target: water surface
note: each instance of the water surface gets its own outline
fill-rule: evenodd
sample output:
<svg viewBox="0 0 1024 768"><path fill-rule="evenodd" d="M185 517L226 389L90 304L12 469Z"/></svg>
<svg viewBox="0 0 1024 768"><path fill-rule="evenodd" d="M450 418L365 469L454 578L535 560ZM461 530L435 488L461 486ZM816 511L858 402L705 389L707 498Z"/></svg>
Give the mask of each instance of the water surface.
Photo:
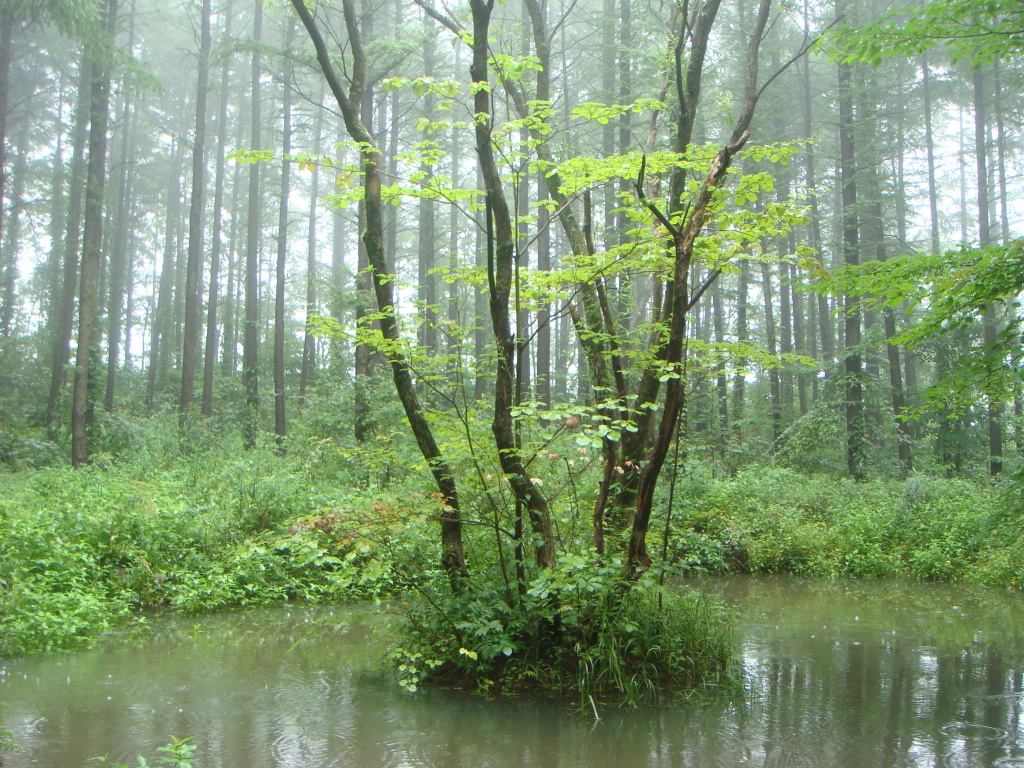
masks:
<svg viewBox="0 0 1024 768"><path fill-rule="evenodd" d="M419 768L599 768L731 766L881 768L893 766L1024 766L1024 602L1022 596L933 585L896 585L874 582L814 582L780 578L729 578L702 583L738 610L737 647L748 681L749 695L635 711L601 709L599 723L551 702L482 700L442 691L406 694L381 673L381 619L367 610L280 608L196 619L161 618L146 643L112 640L92 651L0 661L0 724L13 732L25 751L2 755L6 768L81 768L95 755L134 765L139 753L151 759L170 736L194 736L197 768Z"/></svg>

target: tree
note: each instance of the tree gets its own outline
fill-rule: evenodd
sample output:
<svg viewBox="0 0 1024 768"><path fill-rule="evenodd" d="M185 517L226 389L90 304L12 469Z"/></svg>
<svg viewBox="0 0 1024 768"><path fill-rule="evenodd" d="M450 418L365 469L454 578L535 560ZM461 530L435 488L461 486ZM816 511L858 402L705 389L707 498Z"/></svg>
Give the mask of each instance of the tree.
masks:
<svg viewBox="0 0 1024 768"><path fill-rule="evenodd" d="M246 248L245 246L243 351L242 374L247 413L244 432L247 445L251 447L256 441L259 400L258 375L259 318L259 261L261 234L260 221L262 207L259 182L260 178L260 165L252 164L249 168ZM260 49L263 14L262 0L256 0L253 31L254 47L251 60L251 151L258 152L261 148L261 58Z"/></svg>
<svg viewBox="0 0 1024 768"><path fill-rule="evenodd" d="M72 464L79 469L88 459L88 430L91 408L90 380L95 372L93 360L96 327L98 319L98 292L102 253L103 201L106 171L107 132L109 117L110 83L118 0L107 0L103 15L104 39L91 50L89 158L86 181L79 310L79 323L72 408Z"/></svg>
<svg viewBox="0 0 1024 768"><path fill-rule="evenodd" d="M414 387L412 372L403 353L392 288L385 252L379 152L363 121L361 107L366 81L366 57L353 0L343 0L344 21L350 44L349 87L343 84L336 71L322 34L314 18L302 0L291 1L316 50L317 62L342 114L346 129L358 147L362 174L366 225L362 238L372 272L371 276L378 308L381 333L386 343L394 384L417 444L430 469L440 494L441 562L454 591L458 592L468 572L463 548L461 516L458 491L454 475L442 455L430 425L425 417Z"/></svg>
<svg viewBox="0 0 1024 768"><path fill-rule="evenodd" d="M192 185L189 216L189 239L185 285L185 309L179 406L180 426L184 431L191 414L194 396L195 374L198 358L200 327L200 281L202 270L202 255L204 243L203 215L206 180L206 145L207 106L210 54L212 44L211 23L211 0L202 0L200 25L201 35L197 87L192 162Z"/></svg>

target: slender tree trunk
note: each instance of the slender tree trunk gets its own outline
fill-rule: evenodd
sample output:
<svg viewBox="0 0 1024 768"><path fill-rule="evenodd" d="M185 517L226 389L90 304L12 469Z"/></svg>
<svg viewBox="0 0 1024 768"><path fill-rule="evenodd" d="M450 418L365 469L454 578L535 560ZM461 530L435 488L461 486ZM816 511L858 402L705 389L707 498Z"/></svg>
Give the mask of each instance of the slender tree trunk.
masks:
<svg viewBox="0 0 1024 768"><path fill-rule="evenodd" d="M317 363L317 351L316 338L313 333L312 317L317 314L317 215L320 162L313 164L310 183L307 241L307 255L305 311L306 319L303 343L303 353L300 373L299 394L300 409L304 404L307 387L315 378ZM324 108L323 107L324 93L322 85L320 93L315 105L316 114L314 131L313 154L318 157L321 152Z"/></svg>
<svg viewBox="0 0 1024 768"><path fill-rule="evenodd" d="M3 343L0 352L0 370L11 370L9 361L15 335L14 321L18 299L17 287L18 265L18 254L26 203L25 190L28 173L28 156L30 121L20 121L18 139L16 145L12 142L15 160L11 175L10 189L8 193L10 209L7 219L5 237L0 243L0 292L4 297L3 305L0 309L2 331L0 337Z"/></svg>
<svg viewBox="0 0 1024 768"><path fill-rule="evenodd" d="M438 300L436 286L436 277L433 273L436 242L435 226L436 222L435 201L430 195L422 195L418 204L417 245L419 286L417 298L422 309L419 342L426 354L431 355L437 351L437 334ZM424 15L424 35L423 52L425 77L434 78L434 44L436 30L429 16ZM434 104L433 95L427 94L423 100L425 116L431 120ZM428 162L421 167L425 183L429 185L434 170ZM393 122L391 135L397 135L397 123Z"/></svg>
<svg viewBox="0 0 1024 768"><path fill-rule="evenodd" d="M461 212L457 206L451 205L449 213L449 258L448 265L450 276L447 285L446 305L449 335L447 353L451 356L450 371L459 377L460 393L466 393L465 368L461 359L465 340L459 333L462 304L460 298L461 281L456 281L454 277L461 265L460 240L460 218ZM461 130L452 129L451 135L450 169L452 189L459 189L461 184L460 169L462 158ZM454 53L454 72L461 72L460 47L456 46Z"/></svg>
<svg viewBox="0 0 1024 768"><path fill-rule="evenodd" d="M470 73L474 88L474 112L478 117L475 128L477 153L486 192L488 228L488 274L490 315L498 351L492 430L500 464L516 499L526 510L536 541L536 563L541 568L554 568L557 563L557 549L546 499L529 476L516 443L512 415L514 396L516 340L512 329L510 316L515 255L515 237L510 213L493 150L490 121L491 110L490 88L481 87L488 83L488 36L493 0L471 0L474 42Z"/></svg>
<svg viewBox="0 0 1024 768"><path fill-rule="evenodd" d="M214 216L211 234L211 244L203 370L203 386L201 398L201 414L209 419L213 413L213 387L218 345L218 305L220 285L220 268L222 244L225 174L225 150L228 128L228 113L231 63L225 63L222 70L220 85L220 99L217 121L217 147L213 212ZM226 41L231 39L232 5L230 1L225 10L225 27L223 36Z"/></svg>
<svg viewBox="0 0 1024 768"><path fill-rule="evenodd" d="M764 305L766 342L770 356L777 357L778 351L771 270L769 263L761 262L762 282L762 293ZM769 369L770 395L770 419L772 423L773 451L777 448L782 434L781 393L781 383L778 368L774 366Z"/></svg>
<svg viewBox="0 0 1024 768"><path fill-rule="evenodd" d="M806 159L806 181L809 194L809 246L817 251L821 250L821 235L820 230L821 214L818 205L815 144L808 145L804 154ZM832 320L827 295L819 294L817 298L817 327L820 339L820 359L826 372L832 369L835 356L835 342ZM803 61L803 90L802 106L804 135L809 137L814 135L813 99L812 95L810 57L804 56ZM803 5L805 23L804 30L805 34L809 34L809 6L806 0ZM815 377L813 386L816 387L818 379ZM815 299L811 299L812 306Z"/></svg>
<svg viewBox="0 0 1024 768"><path fill-rule="evenodd" d="M134 162L135 137L134 116L126 95L122 118L121 150L118 171L118 199L116 220L117 228L114 237L114 245L110 261L107 343L108 347L104 409L109 412L114 411L118 370L120 363L120 346L126 286L131 278L126 274L130 258L128 250L132 225L128 212L132 209L133 177L131 167Z"/></svg>
<svg viewBox="0 0 1024 768"><path fill-rule="evenodd" d="M987 118L985 107L985 88L983 70L979 67L973 72L973 101L975 125L975 149L978 187L978 227L979 245L983 248L992 245L988 163L988 150L986 138ZM987 405L989 452L989 472L994 476L1002 472L1002 403L990 392ZM985 307L983 335L985 346L991 349L997 334L995 309L991 304Z"/></svg>
<svg viewBox="0 0 1024 768"><path fill-rule="evenodd" d="M716 432L716 447L720 455L724 450L729 430L728 391L728 383L725 364L724 360L716 365L715 383L716 389L718 424ZM725 336L725 309L722 280L717 280L712 287L712 301L711 310L715 344L725 344L727 340Z"/></svg>
<svg viewBox="0 0 1024 768"><path fill-rule="evenodd" d="M259 315L259 273L261 224L260 165L256 163L249 166L247 232L245 262L245 313L243 347L243 384L245 391L247 414L245 419L244 438L247 447L254 447L257 437L259 400L258 373ZM253 34L254 50L252 55L251 90L251 130L250 147L254 152L261 149L261 58L259 46L262 36L263 0L256 0Z"/></svg>
<svg viewBox="0 0 1024 768"><path fill-rule="evenodd" d="M997 59L993 69L993 110L996 126L996 166L998 177L1000 212L999 210L1000 235L1002 244L1007 245L1011 239L1009 223L1008 200L1008 190L1006 166L1006 144L1005 111L1002 97L1001 72L1001 60Z"/></svg>
<svg viewBox="0 0 1024 768"><path fill-rule="evenodd" d="M89 458L87 429L91 407L88 389L98 315L98 292L102 253L103 200L105 176L111 71L113 54L114 34L118 0L107 0L103 13L103 39L90 58L92 63L90 107L89 157L86 181L79 316L79 327L72 406L72 463L75 468L81 467Z"/></svg>
<svg viewBox="0 0 1024 768"><path fill-rule="evenodd" d="M121 149L118 167L118 201L113 251L110 261L107 343L108 347L104 409L109 412L114 410L117 387L117 375L120 364L120 349L122 330L122 322L127 293L130 289L132 256L129 252L133 227L133 208L135 148L136 144L135 112L130 101L130 94L126 91L123 95ZM134 50L136 33L135 7L133 2L129 11L131 20L127 50Z"/></svg>
<svg viewBox="0 0 1024 768"><path fill-rule="evenodd" d="M85 184L85 150L88 137L90 102L90 76L92 69L87 53L83 53L80 65L79 95L73 132L71 173L66 232L64 240L64 252L62 289L53 341L53 349L51 363L50 385L46 408L45 423L50 425L63 393L66 379L66 370L70 357L70 344L75 315L81 240L82 206Z"/></svg>
<svg viewBox="0 0 1024 768"><path fill-rule="evenodd" d="M550 409L552 403L551 332L552 319L550 305L544 304L538 312L538 327L536 337L537 351L536 380L536 399ZM537 270L542 274L551 271L551 221L550 214L543 201L548 198L544 171L537 173L537 185L539 198L537 248Z"/></svg>
<svg viewBox="0 0 1024 768"><path fill-rule="evenodd" d="M181 168L183 160L183 147L179 144L172 152L173 162L167 187L166 222L164 240L164 249L157 290L156 306L151 323L149 353L149 363L145 401L147 408L152 408L158 383L163 384L160 380L160 371L167 367L164 362L167 356L168 334L171 318L171 305L173 301L174 279L177 259L175 234L180 216L181 198Z"/></svg>
<svg viewBox="0 0 1024 768"><path fill-rule="evenodd" d="M231 225L227 251L226 280L224 295L224 305L221 314L223 318L223 335L221 369L225 376L231 376L237 372L238 309L242 302L240 298L240 285L244 280L244 276L238 276L241 268L239 256L241 236L242 203L244 199L242 181L242 165L236 162L232 176L231 191L232 201ZM236 141L240 147L245 144L245 126L239 123Z"/></svg>
<svg viewBox="0 0 1024 768"><path fill-rule="evenodd" d="M201 37L196 102L194 140L192 162L192 186L190 202L188 246L184 297L185 305L179 407L179 427L183 432L187 427L193 405L200 330L200 286L204 240L203 216L206 180L206 136L209 66L211 47L211 0L203 0L201 11Z"/></svg>
<svg viewBox="0 0 1024 768"><path fill-rule="evenodd" d="M737 278L736 313L736 338L741 344L749 340L748 308L749 273L750 269L749 260L741 259L739 263L739 272ZM733 439L738 443L742 438L743 434L741 421L744 412L745 402L746 366L747 362L746 358L742 357L737 360L737 370L733 379L732 396L732 423Z"/></svg>
<svg viewBox="0 0 1024 768"><path fill-rule="evenodd" d="M282 446L286 431L285 348L285 308L286 264L288 247L289 201L291 161L286 157L291 154L292 128L291 82L292 76L290 65L286 65L286 72L282 86L283 123L282 134L282 152L285 157L282 162L281 179L281 195L279 211L276 270L276 288L274 310L274 377L275 433L278 445ZM294 18L287 33L288 47L294 32Z"/></svg>
<svg viewBox="0 0 1024 768"><path fill-rule="evenodd" d="M347 311L340 298L345 287L345 257L348 245L348 229L346 219L341 211L335 210L332 216L332 225L330 287L332 292L331 305L332 318L340 324L345 323ZM343 366L348 364L345 359L348 348L348 342L341 334L331 336L329 343L329 366L334 376L340 376ZM338 163L344 163L344 150L338 158Z"/></svg>
<svg viewBox="0 0 1024 768"><path fill-rule="evenodd" d="M372 277L370 273L364 234L367 230L365 198L359 202L357 218L357 230L360 234L357 243L357 257L355 323L357 338L355 349L354 408L354 436L357 442L364 442L372 435L372 414L369 399L372 351L370 345L358 341L358 334L368 323L366 316L371 313L372 293ZM371 87L367 88L361 96L358 107L360 112L359 119L369 132L373 124L374 99ZM362 20L362 34L369 40L373 34L373 18L370 12ZM386 239L387 235L386 226L382 231L385 264L389 254Z"/></svg>
<svg viewBox="0 0 1024 768"><path fill-rule="evenodd" d="M0 10L0 256L10 250L3 238L5 223L8 172L7 171L8 115L9 111L10 73L13 55L12 42L15 23L13 10ZM14 313L15 295L15 275L16 265L13 260L8 264L5 258L0 258L0 298L3 302L0 306L0 339L8 340L12 334L12 321Z"/></svg>
<svg viewBox="0 0 1024 768"><path fill-rule="evenodd" d="M400 349L401 332L398 325L392 285L386 261L381 191L380 158L360 113L361 95L366 83L366 60L353 0L342 0L351 53L350 87L347 92L337 75L325 42L304 0L291 0L316 49L317 61L338 104L350 137L362 146L360 158L364 181L364 196L367 226L363 238L373 273L373 285L379 311L382 336L392 345L388 354L396 390L418 446L431 471L441 495L441 565L448 575L453 591L460 592L468 573L463 549L461 515L456 481L434 438L432 428L424 416L416 394L411 371Z"/></svg>
<svg viewBox="0 0 1024 768"><path fill-rule="evenodd" d="M936 179L934 148L934 135L932 125L932 105L930 83L930 69L926 57L922 56L921 64L922 74L922 90L927 168L928 192L930 215L930 234L932 253L937 254L941 253L940 234L940 225L938 211L938 193Z"/></svg>
<svg viewBox="0 0 1024 768"><path fill-rule="evenodd" d="M859 349L861 342L861 317L855 298L848 296L844 298L845 376L848 472L857 481L865 478L866 439L863 406L863 374L862 359ZM852 73L849 65L839 64L839 120L840 166L843 226L843 250L845 263L851 267L859 264L859 242L854 130Z"/></svg>
<svg viewBox="0 0 1024 768"><path fill-rule="evenodd" d="M55 116L56 126L60 126L56 132L53 154L48 231L50 242L46 263L45 329L41 338L40 359L52 366L53 339L58 329L61 308L62 286L61 278L64 258L63 237L67 227L66 214L66 189L67 180L65 165L65 135L62 127L67 124L64 106L64 77L60 76L57 92L61 95Z"/></svg>

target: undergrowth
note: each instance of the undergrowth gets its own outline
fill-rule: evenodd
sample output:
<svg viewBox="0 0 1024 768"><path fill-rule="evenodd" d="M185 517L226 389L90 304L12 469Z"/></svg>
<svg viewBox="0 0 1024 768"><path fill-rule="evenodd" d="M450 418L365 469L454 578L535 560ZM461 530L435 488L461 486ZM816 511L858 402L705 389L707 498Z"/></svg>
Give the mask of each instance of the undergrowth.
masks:
<svg viewBox="0 0 1024 768"><path fill-rule="evenodd" d="M507 589L496 574L488 574L468 585L463 595L423 591L408 610L409 620L400 645L392 654L405 689L414 690L426 682L497 695L528 692L572 698L581 708L596 700L631 706L676 692L714 688L735 684L729 616L724 608L702 595L686 589L664 589L650 576L629 587L621 582L622 563L614 559L602 564L593 553L564 557L556 570L544 572L520 589Z"/></svg>
<svg viewBox="0 0 1024 768"><path fill-rule="evenodd" d="M42 462L0 474L0 656L87 645L103 634L142 626L147 611L162 608L194 613L232 606L254 606L284 601L327 602L385 598L407 602L407 632L393 656L403 685L411 689L430 681L495 694L535 691L576 699L637 703L670 691L725 685L732 679L728 617L707 599L669 585L676 576L699 573L773 573L956 581L1024 589L1024 499L1016 486L927 477L861 483L773 468L752 468L729 480L691 472L663 495L650 525L660 533L658 560L662 567L626 589L613 540L605 558L588 549L591 475L574 477L570 493L553 501L561 546L558 569L515 575L512 546L494 546L495 531L505 524L494 511L495 491L482 492L468 471L461 486L471 524L464 529L472 573L461 594L452 595L438 565L438 499L410 447L390 434L362 446L310 436L292 439L284 456L271 441L250 450L198 429L183 446L173 424L133 424L127 453L102 455L81 471ZM549 451L534 469L552 489L571 462Z"/></svg>
<svg viewBox="0 0 1024 768"><path fill-rule="evenodd" d="M692 479L683 494L676 493L677 538L673 556L679 565L690 572L733 573L791 573L826 577L895 578L968 582L980 585L1018 589L1024 587L1024 527L1017 512L1022 507L1014 486L1001 487L963 480L914 477L902 482L880 481L860 483L823 476L807 476L786 470L750 470L731 480Z"/></svg>

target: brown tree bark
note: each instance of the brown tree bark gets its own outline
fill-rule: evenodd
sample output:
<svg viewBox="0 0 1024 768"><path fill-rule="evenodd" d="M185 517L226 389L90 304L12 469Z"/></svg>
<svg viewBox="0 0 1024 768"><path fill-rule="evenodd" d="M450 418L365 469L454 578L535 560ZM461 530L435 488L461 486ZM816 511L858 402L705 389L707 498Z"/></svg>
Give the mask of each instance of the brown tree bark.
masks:
<svg viewBox="0 0 1024 768"><path fill-rule="evenodd" d="M72 406L72 464L77 469L87 462L89 457L87 429L91 407L89 381L98 315L99 276L102 257L103 197L104 193L111 72L118 0L107 0L102 15L103 38L90 57L91 62L89 157L86 182L79 311L79 325Z"/></svg>
<svg viewBox="0 0 1024 768"><path fill-rule="evenodd" d="M190 200L188 246L184 295L185 303L179 407L179 429L185 431L192 412L200 330L200 286L204 240L203 215L206 181L206 142L209 66L212 41L211 32L211 0L202 0L200 26L201 30L192 161L192 186Z"/></svg>
<svg viewBox="0 0 1024 768"><path fill-rule="evenodd" d="M72 143L72 155L66 231L64 237L62 282L61 295L53 339L49 390L44 423L51 425L63 393L66 380L66 370L70 357L70 345L75 315L81 241L82 207L85 184L85 152L88 136L90 104L90 76L92 68L86 51L82 53L78 87L79 97L76 109Z"/></svg>
<svg viewBox="0 0 1024 768"><path fill-rule="evenodd" d="M418 446L431 471L441 496L440 520L442 553L441 564L448 575L453 591L460 592L468 571L463 548L460 504L456 481L436 442L430 424L425 418L414 388L411 369L400 351L400 334L395 309L392 284L386 262L381 194L380 157L361 117L360 108L362 93L366 83L366 58L353 0L343 0L343 10L350 43L350 84L347 90L337 75L324 39L304 0L292 0L293 6L315 47L319 66L340 109L349 135L361 145L360 159L364 182L366 224L363 239L372 270L373 286L379 311L382 336L392 345L387 353L396 390Z"/></svg>
<svg viewBox="0 0 1024 768"><path fill-rule="evenodd" d="M861 315L856 298L848 296L844 298L845 384L845 407L847 427L847 462L849 475L857 481L865 478L866 440L863 406L863 367L859 347L861 343ZM844 263L855 267L859 262L859 229L855 153L852 73L849 65L840 63L839 68L839 131ZM840 5L837 1L837 16L840 15Z"/></svg>
<svg viewBox="0 0 1024 768"><path fill-rule="evenodd" d="M243 352L242 375L245 394L246 413L243 435L246 446L253 447L256 442L258 427L259 393L258 378L259 316L259 268L262 202L260 192L260 164L254 163L249 166L247 226L244 279L245 288L244 293L245 314L243 333ZM261 63L260 46L262 34L263 0L256 0L253 34L254 49L252 54L251 77L251 126L250 149L254 151L260 150L262 125L261 104Z"/></svg>
<svg viewBox="0 0 1024 768"><path fill-rule="evenodd" d="M290 62L285 64L286 69L282 84L282 152L285 157L282 161L275 280L273 367L275 416L275 433L278 446L282 446L286 433L285 344L285 320L286 264L288 245L289 213L289 196L291 177L291 161L292 121L291 85L292 75ZM286 47L290 47L294 31L294 20L291 20L286 38Z"/></svg>
<svg viewBox="0 0 1024 768"><path fill-rule="evenodd" d="M201 414L208 419L213 413L213 388L218 346L218 317L223 224L225 176L225 150L228 128L228 114L230 75L230 62L224 62L220 83L220 98L217 121L217 146L211 238L209 275L207 291L207 306L203 369L203 384L201 398ZM232 5L230 1L225 9L225 25L223 37L226 41L231 39Z"/></svg>

